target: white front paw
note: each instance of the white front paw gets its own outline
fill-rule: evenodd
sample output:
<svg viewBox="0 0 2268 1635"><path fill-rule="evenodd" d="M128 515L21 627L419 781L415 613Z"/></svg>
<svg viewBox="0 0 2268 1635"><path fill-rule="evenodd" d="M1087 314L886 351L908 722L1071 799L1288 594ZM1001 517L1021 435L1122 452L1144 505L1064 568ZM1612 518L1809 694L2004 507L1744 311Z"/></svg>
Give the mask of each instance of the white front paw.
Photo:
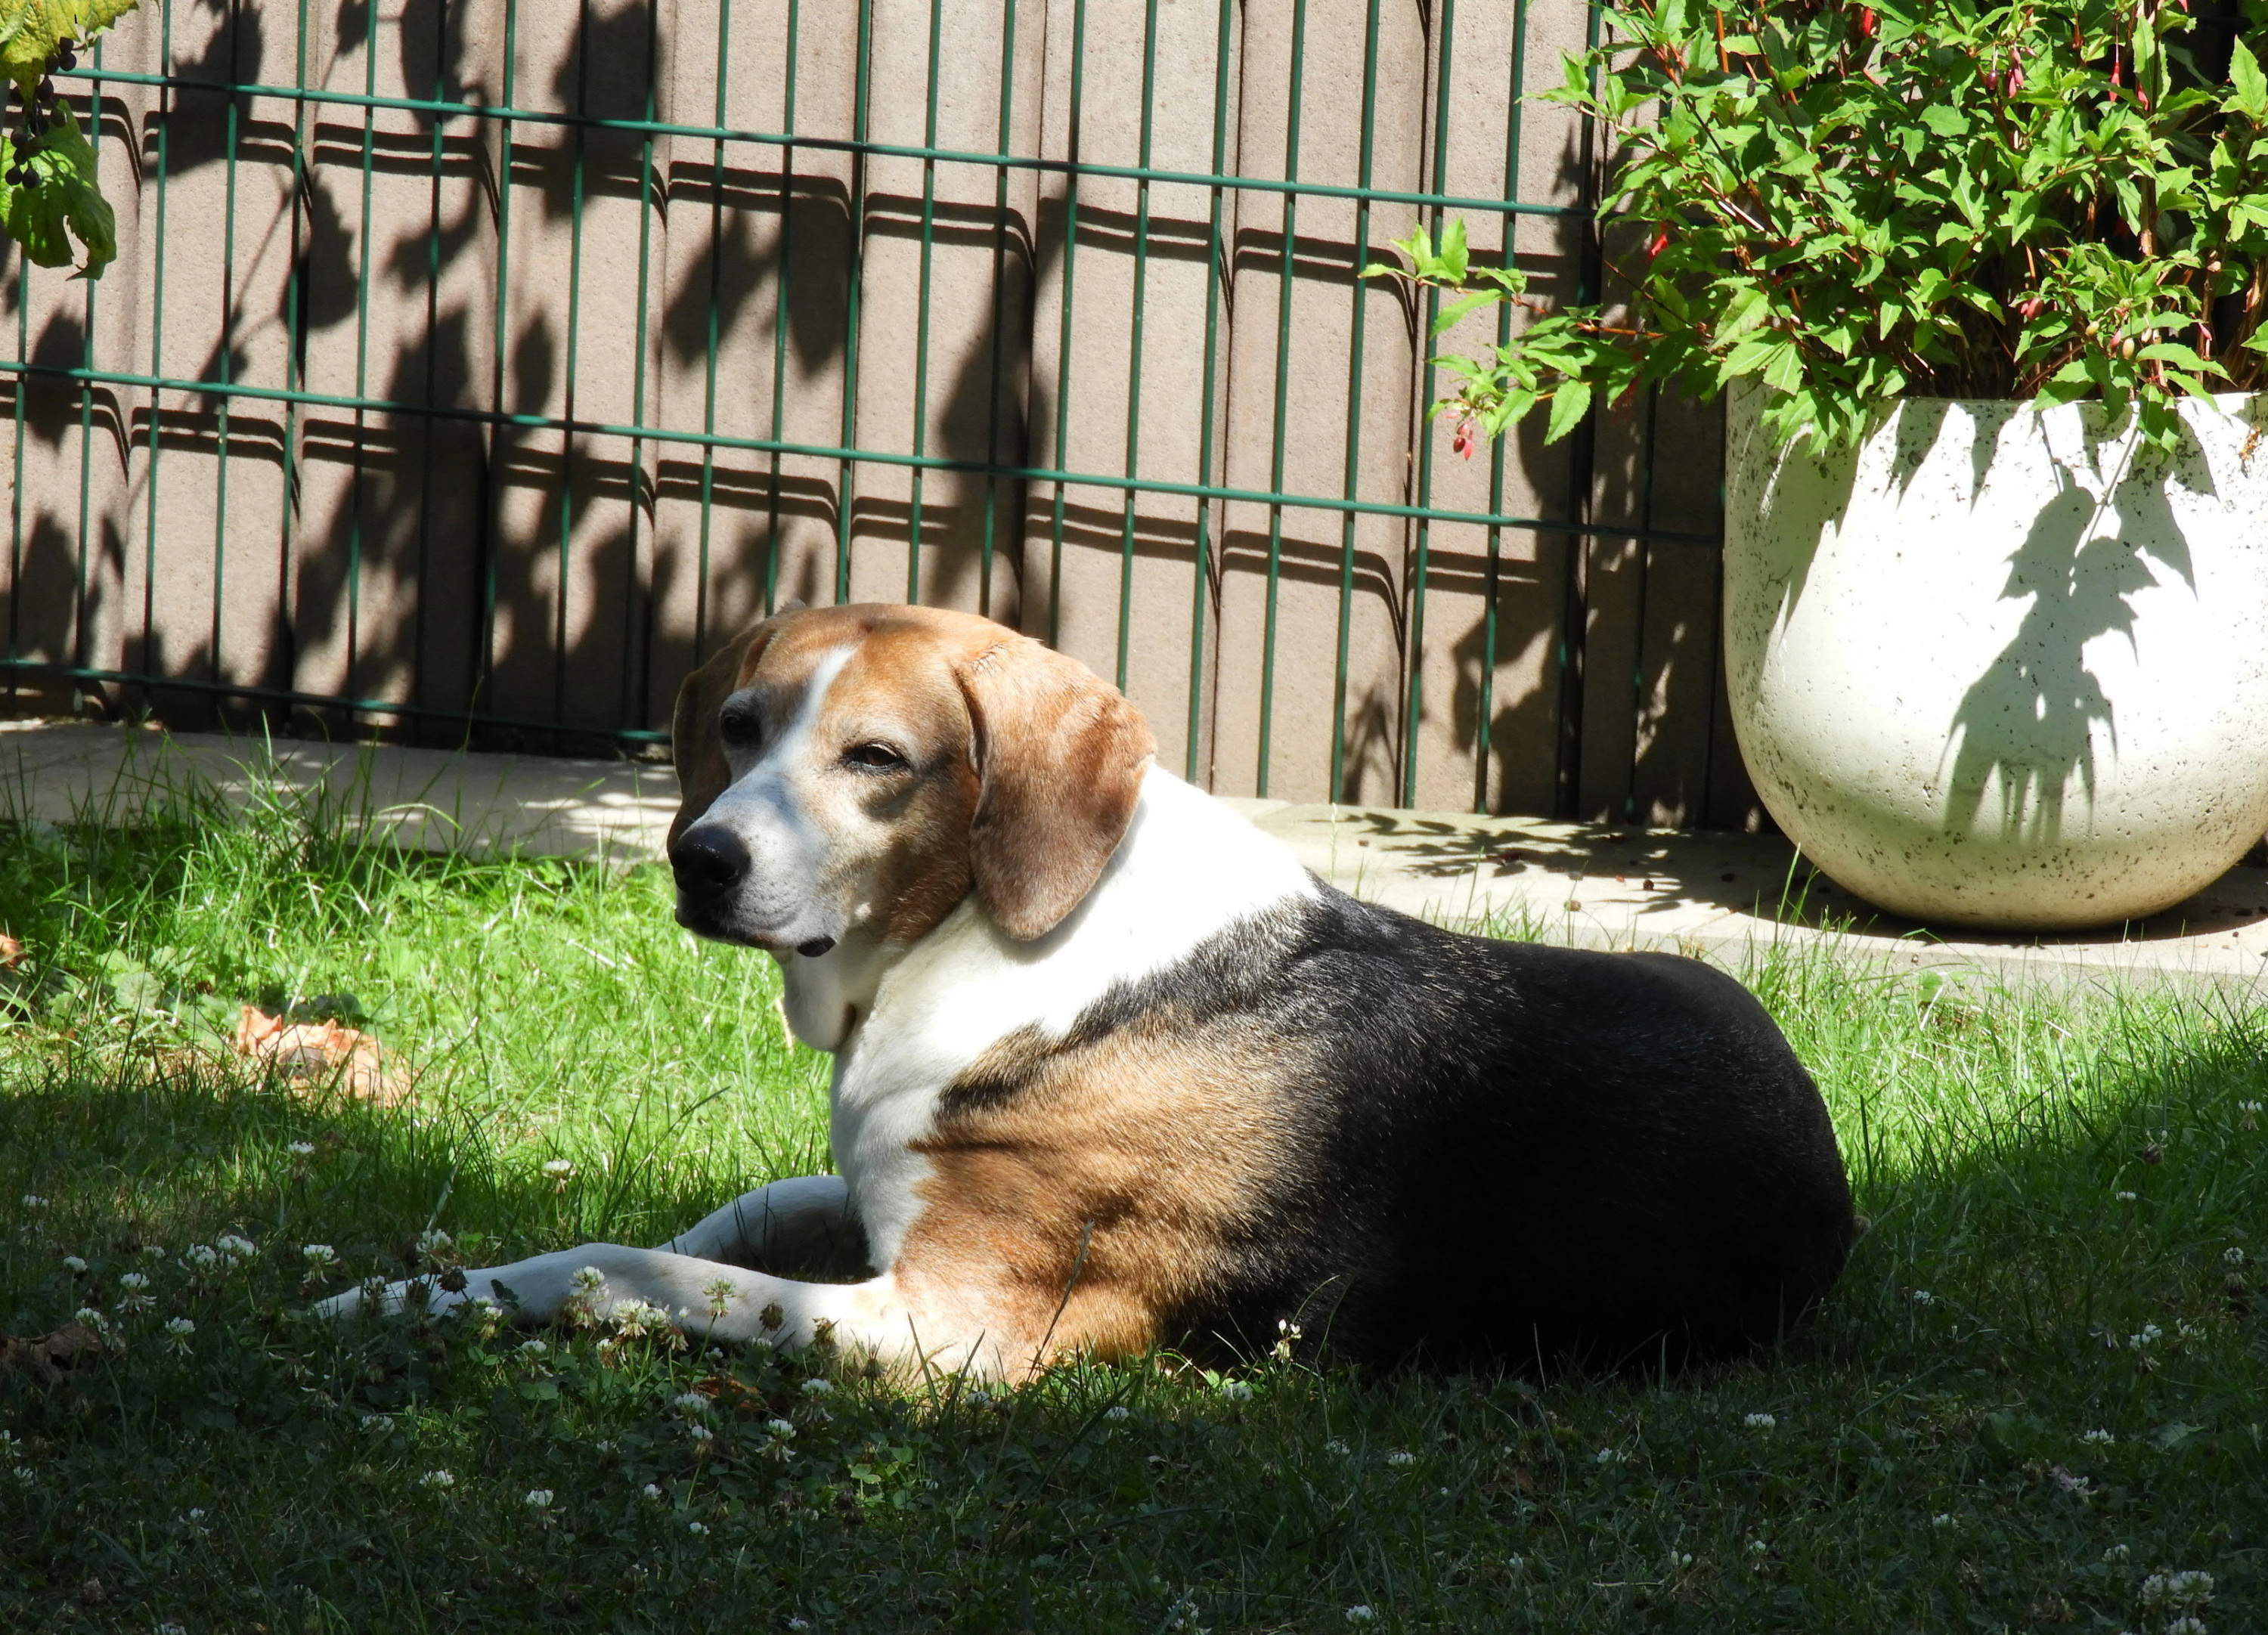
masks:
<svg viewBox="0 0 2268 1635"><path fill-rule="evenodd" d="M427 1277L379 1285L375 1278L317 1303L313 1309L317 1316L335 1320L347 1318L366 1311L392 1315L414 1304L420 1304L430 1315L438 1315L453 1309L472 1298L468 1293L453 1292L440 1285L435 1278Z"/></svg>

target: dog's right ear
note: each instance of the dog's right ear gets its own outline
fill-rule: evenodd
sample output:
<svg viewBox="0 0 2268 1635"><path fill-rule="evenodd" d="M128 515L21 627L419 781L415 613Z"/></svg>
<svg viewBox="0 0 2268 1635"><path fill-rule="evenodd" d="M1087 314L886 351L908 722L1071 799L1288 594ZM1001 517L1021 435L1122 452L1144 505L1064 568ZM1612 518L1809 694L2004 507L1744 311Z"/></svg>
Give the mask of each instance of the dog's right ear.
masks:
<svg viewBox="0 0 2268 1635"><path fill-rule="evenodd" d="M684 829L698 820L726 789L732 778L719 733L718 717L724 702L740 685L777 630L777 614L740 632L683 681L677 694L672 727L673 758L681 792L681 804L669 829L668 843L673 847Z"/></svg>

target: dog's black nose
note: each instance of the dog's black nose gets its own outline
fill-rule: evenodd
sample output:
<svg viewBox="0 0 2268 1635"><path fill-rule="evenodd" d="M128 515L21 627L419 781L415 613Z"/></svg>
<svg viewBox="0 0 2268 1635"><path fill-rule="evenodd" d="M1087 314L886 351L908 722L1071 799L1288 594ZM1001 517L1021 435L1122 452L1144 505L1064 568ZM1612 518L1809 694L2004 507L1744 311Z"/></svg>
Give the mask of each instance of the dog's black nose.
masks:
<svg viewBox="0 0 2268 1635"><path fill-rule="evenodd" d="M718 824L702 824L686 831L671 849L670 858L676 884L684 893L706 895L725 892L740 882L748 873L752 862L745 845L728 829Z"/></svg>

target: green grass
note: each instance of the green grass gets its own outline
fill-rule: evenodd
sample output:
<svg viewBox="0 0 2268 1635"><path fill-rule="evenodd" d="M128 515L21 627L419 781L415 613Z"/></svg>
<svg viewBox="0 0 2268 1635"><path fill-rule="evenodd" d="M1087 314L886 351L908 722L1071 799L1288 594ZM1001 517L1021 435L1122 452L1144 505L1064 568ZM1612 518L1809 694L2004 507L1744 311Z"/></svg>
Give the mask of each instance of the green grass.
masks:
<svg viewBox="0 0 2268 1635"><path fill-rule="evenodd" d="M330 1328L306 1319L306 1243L331 1244L345 1264L320 1285L389 1268L429 1226L482 1262L597 1237L654 1240L750 1183L824 1167L824 1063L784 1039L768 960L694 943L671 924L661 873L399 855L353 843L337 812L284 800L241 820L184 791L164 819L129 832L0 824L0 925L30 948L0 994L0 1329L42 1335L92 1303L126 1342L59 1385L0 1373L0 1626L306 1631L522 1627L857 1631L1873 1631L2257 1629L2268 1625L2263 1324L2253 1285L2267 1247L2265 1012L2209 993L2015 1000L1777 958L1748 973L1827 1091L1871 1226L1832 1302L1771 1357L1666 1381L1322 1376L1266 1359L1226 1381L1174 1366L1075 1366L998 1401L946 1383L906 1394L817 1358L720 1357L552 1333L541 1354L460 1323ZM397 1108L342 1103L263 1079L221 1042L239 1006L325 997L415 1067L418 1094ZM195 1272L182 1251L234 1232L258 1246L244 1266ZM131 1271L148 1277L149 1311L122 1312Z"/></svg>

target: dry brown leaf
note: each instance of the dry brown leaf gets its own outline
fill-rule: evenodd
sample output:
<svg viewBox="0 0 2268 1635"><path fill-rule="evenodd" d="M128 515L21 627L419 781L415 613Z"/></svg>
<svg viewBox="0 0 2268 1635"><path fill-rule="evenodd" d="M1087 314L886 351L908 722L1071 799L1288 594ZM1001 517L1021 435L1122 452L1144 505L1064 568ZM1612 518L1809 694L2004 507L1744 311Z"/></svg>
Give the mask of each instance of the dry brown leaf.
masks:
<svg viewBox="0 0 2268 1635"><path fill-rule="evenodd" d="M347 1094L387 1106L400 1102L411 1089L408 1076L388 1064L377 1040L331 1020L318 1023L290 1023L249 1005L242 1006L235 1042L239 1053L272 1066L295 1085L322 1088L335 1084Z"/></svg>
<svg viewBox="0 0 2268 1635"><path fill-rule="evenodd" d="M4 932L0 932L0 969L13 968L22 962L25 953L24 946L20 940Z"/></svg>
<svg viewBox="0 0 2268 1635"><path fill-rule="evenodd" d="M104 1349L99 1335L84 1324L75 1320L48 1335L31 1340L0 1335L0 1373L18 1372L27 1374L41 1385L52 1385L76 1366L82 1357L98 1354Z"/></svg>

